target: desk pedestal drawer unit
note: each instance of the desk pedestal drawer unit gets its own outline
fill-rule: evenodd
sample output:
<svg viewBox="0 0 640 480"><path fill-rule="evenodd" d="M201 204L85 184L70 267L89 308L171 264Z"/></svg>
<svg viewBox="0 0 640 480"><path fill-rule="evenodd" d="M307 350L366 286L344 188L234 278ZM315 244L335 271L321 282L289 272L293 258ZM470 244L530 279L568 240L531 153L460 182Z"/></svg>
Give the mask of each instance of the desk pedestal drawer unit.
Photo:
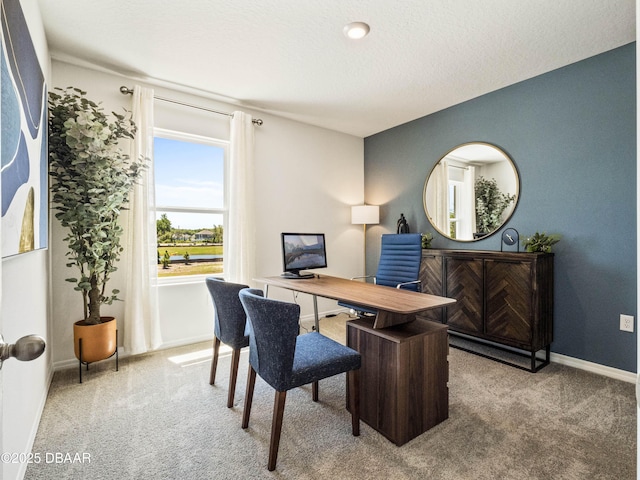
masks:
<svg viewBox="0 0 640 480"><path fill-rule="evenodd" d="M471 251L428 249L423 251L420 275L424 293L446 296L458 300L455 304L426 312L421 317L448 324L451 334L461 334L468 338L490 342L494 345L520 350L530 360L530 367L525 369L535 372L549 363L550 347L553 337L553 254L516 252ZM544 349L545 359L537 359L536 353Z"/></svg>
<svg viewBox="0 0 640 480"><path fill-rule="evenodd" d="M373 320L361 318L347 322L347 345L361 353L362 359L360 378L361 419L398 446L402 445L448 418L448 356L447 326L429 321L419 320L406 324L380 329L373 329Z"/></svg>

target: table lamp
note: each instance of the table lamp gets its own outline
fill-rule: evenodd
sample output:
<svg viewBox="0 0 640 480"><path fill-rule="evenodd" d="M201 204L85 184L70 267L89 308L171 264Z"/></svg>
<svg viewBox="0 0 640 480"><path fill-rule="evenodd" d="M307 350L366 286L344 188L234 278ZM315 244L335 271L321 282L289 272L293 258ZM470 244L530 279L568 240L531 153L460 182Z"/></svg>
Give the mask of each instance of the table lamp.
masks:
<svg viewBox="0 0 640 480"><path fill-rule="evenodd" d="M366 276L366 228L367 224L374 225L379 223L379 206L369 205L351 206L351 224L363 224L364 244L364 252L363 256L364 260L364 273Z"/></svg>

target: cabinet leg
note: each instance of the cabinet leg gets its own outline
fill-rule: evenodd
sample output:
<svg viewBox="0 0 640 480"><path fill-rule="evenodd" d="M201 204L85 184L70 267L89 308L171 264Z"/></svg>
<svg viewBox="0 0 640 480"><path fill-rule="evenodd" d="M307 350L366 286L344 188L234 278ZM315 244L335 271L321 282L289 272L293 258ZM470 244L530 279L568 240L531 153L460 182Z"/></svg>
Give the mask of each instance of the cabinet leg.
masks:
<svg viewBox="0 0 640 480"><path fill-rule="evenodd" d="M505 364L523 370L533 373L537 372L544 367L550 364L550 344L544 348L545 354L544 358L537 358L537 351L531 352L527 350L512 348L489 342L466 335L455 332L449 331L450 336L459 337L464 339L470 342L490 347L497 350L508 352L531 361L528 367L526 362L517 363L498 357L500 356L481 352L468 347L451 343L448 346Z"/></svg>
<svg viewBox="0 0 640 480"><path fill-rule="evenodd" d="M531 369L530 367L531 372L535 372L536 370L536 352L531 352Z"/></svg>
<svg viewBox="0 0 640 480"><path fill-rule="evenodd" d="M537 364L536 352L531 352L531 367L530 371L533 373L550 364L550 345L545 346L545 356L542 360L540 364Z"/></svg>

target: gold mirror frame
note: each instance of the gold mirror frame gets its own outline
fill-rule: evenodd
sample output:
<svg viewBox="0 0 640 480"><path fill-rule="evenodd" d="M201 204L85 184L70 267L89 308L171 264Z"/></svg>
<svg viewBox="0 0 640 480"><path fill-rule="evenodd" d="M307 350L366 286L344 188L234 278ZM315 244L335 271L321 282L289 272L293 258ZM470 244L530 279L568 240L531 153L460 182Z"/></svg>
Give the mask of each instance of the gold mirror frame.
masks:
<svg viewBox="0 0 640 480"><path fill-rule="evenodd" d="M486 142L469 142L455 147L446 153L435 165L426 179L423 194L423 201L425 213L430 223L440 234L455 241L468 242L480 240L491 236L506 224L515 210L519 199L520 182L518 172L513 161L506 152L494 145ZM504 209L500 215L494 214L483 207L484 203L478 204L476 185L481 176L483 191L490 190L494 198L499 200L497 210ZM482 225L490 225L483 232Z"/></svg>

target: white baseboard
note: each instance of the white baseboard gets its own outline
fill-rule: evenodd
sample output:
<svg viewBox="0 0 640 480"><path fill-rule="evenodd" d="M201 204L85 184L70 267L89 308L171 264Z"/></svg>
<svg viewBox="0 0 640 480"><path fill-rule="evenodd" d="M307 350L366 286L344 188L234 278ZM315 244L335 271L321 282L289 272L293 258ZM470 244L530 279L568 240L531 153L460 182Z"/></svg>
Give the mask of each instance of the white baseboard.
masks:
<svg viewBox="0 0 640 480"><path fill-rule="evenodd" d="M162 350L170 348L178 347L192 344L204 342L213 342L213 333L209 335L202 335L185 339L169 342L164 343L156 350Z"/></svg>
<svg viewBox="0 0 640 480"><path fill-rule="evenodd" d="M630 383L636 383L637 377L635 373L598 364L552 352L550 355L550 361L552 362L569 366L594 373Z"/></svg>
<svg viewBox="0 0 640 480"><path fill-rule="evenodd" d="M157 350L162 350L204 342L211 342L213 338L212 334L187 338L186 338L175 341L163 343ZM53 364L54 371L62 370L70 368L78 368L78 361L75 357L70 359L58 361ZM118 348L118 355L119 359L125 358L129 356L124 347L120 346ZM101 361L114 361L113 357Z"/></svg>
<svg viewBox="0 0 640 480"><path fill-rule="evenodd" d="M74 358L70 359L54 362L53 366L54 372L71 368L78 368L78 359ZM109 361L114 361L116 360L110 357L108 359L102 360L100 362ZM123 356L119 347L118 351L120 359Z"/></svg>

